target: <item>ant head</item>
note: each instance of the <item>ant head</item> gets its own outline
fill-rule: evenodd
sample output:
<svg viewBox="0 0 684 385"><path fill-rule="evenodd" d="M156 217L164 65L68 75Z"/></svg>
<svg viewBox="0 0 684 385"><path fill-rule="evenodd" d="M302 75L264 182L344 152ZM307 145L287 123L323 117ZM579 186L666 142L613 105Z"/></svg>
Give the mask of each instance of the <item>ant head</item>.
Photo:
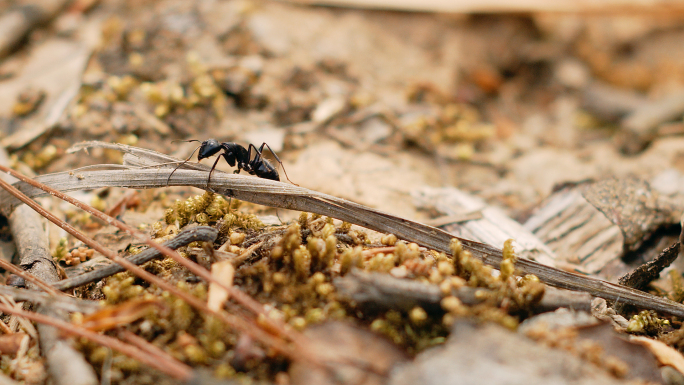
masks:
<svg viewBox="0 0 684 385"><path fill-rule="evenodd" d="M198 161L200 161L205 158L207 158L215 154L222 149L221 144L217 140L213 139L209 139L202 142L199 148Z"/></svg>

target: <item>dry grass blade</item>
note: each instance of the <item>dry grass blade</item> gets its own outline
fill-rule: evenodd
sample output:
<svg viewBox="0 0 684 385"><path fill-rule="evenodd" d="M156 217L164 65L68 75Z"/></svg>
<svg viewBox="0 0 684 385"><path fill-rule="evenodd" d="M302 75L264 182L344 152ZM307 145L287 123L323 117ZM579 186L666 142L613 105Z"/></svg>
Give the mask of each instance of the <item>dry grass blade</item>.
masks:
<svg viewBox="0 0 684 385"><path fill-rule="evenodd" d="M65 333L86 338L92 341L120 352L124 354L178 379L186 381L190 379L193 373L191 368L167 355L163 358L158 355L152 356L133 346L124 343L114 338L86 330L64 321L43 315L13 308L0 303L0 311L9 314L17 315L36 322L45 324L56 327Z"/></svg>
<svg viewBox="0 0 684 385"><path fill-rule="evenodd" d="M209 188L221 194L259 204L282 208L312 212L329 216L378 231L394 234L399 237L439 251L450 253L449 245L454 236L439 229L376 210L356 203L285 183L215 171ZM96 147L115 149L126 153L125 160L130 164L141 168L119 169L115 172L107 171L83 171L80 178L70 177L67 173L42 176L40 180L60 190L72 190L112 186L135 188L148 188L165 187L172 167L182 160L150 150L125 145L96 142L87 142L74 146L74 150ZM610 300L684 317L684 305L660 297L591 277L582 276L540 264L531 260L519 259L515 266L523 273L535 275L545 283L561 288L584 292ZM208 166L195 163L186 163L182 167L190 170L178 170L168 184L193 186L206 189ZM459 238L464 248L486 263L498 267L501 261L501 250L485 244ZM206 172L199 173L192 170L201 170ZM0 202L11 203L2 198Z"/></svg>

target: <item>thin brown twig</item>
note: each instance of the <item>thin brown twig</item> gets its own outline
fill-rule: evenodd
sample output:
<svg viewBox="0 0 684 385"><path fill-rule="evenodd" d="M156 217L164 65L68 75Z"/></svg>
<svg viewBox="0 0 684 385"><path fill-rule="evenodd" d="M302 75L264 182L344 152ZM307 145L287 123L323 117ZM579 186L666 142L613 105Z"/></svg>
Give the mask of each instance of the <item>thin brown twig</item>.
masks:
<svg viewBox="0 0 684 385"><path fill-rule="evenodd" d="M209 309L203 301L181 290L139 267L93 240L72 226L58 218L27 197L13 186L0 179L0 186L27 205L52 222L98 252L114 261L141 278L173 294L187 302L191 306L199 310L213 315L232 327L249 334L256 339L293 359L301 358L304 353L295 354L285 342L265 332L256 325L236 316L227 313L223 311L216 311ZM5 167L0 164L0 170L7 171L12 175L27 182L32 181L53 195L61 198L64 194L49 188ZM109 223L117 221L86 205L93 212L97 212L103 215L104 219ZM307 357L313 362L318 361L313 357ZM210 282L217 282L212 276ZM224 284L220 283L220 287L228 287ZM154 245L158 244L152 241ZM234 290L229 292L233 294Z"/></svg>
<svg viewBox="0 0 684 385"><path fill-rule="evenodd" d="M55 327L63 331L64 333L86 338L94 342L120 352L175 378L186 381L190 379L192 375L192 368L176 360L164 360L159 356L151 356L137 347L130 345L111 337L93 332L64 321L51 317L36 313L13 308L0 303L0 311L18 316L40 323Z"/></svg>
<svg viewBox="0 0 684 385"><path fill-rule="evenodd" d="M211 275L210 271L182 256L176 251L158 243L142 232L118 220L107 215L96 209L67 195L5 166L0 165L0 170L34 187L38 188L87 212L108 224L116 227L134 236L180 264L198 276L209 282L214 283L228 292L231 297L254 313L263 315L262 319L266 322L269 329L278 331L279 335L286 336L300 346L305 344L305 338L299 333L284 328L283 325L270 318L261 304L234 286L228 286ZM2 187L14 194L3 183ZM104 255L105 253L96 250Z"/></svg>

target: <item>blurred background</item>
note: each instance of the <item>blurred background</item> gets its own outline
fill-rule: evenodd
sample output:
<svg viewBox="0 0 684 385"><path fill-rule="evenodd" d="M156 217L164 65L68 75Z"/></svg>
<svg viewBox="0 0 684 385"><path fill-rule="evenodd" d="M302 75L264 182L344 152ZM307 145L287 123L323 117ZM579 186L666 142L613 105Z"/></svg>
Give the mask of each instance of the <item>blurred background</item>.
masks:
<svg viewBox="0 0 684 385"><path fill-rule="evenodd" d="M64 149L81 140L103 140L137 145L186 158L196 145L171 142L180 139L209 139L246 144L266 142L278 153L294 183L412 218L427 219L435 214L414 207L411 192L423 186L456 186L502 208L519 219L562 183L632 174L649 181L667 171L666 187L675 192L684 179L677 173L684 170L684 3L679 1L544 2L540 1L319 1L162 1L61 0L27 1L0 0L0 144L11 152L14 166L44 174L99 162L119 162L118 155L100 151L65 156Z"/></svg>
<svg viewBox="0 0 684 385"><path fill-rule="evenodd" d="M96 140L143 147L186 159L198 145L181 141L214 139L243 145L267 143L282 161L290 180L298 185L442 228L454 234L502 248L506 239L511 272L494 275L489 267L467 272L470 286L487 285L498 276L501 290L527 283L512 276L513 254L555 267L615 281L679 240L684 188L684 1L633 0L481 1L376 0L288 1L230 0L0 0L0 154L7 150L9 167L31 175L67 171L87 165L122 162L121 153L100 149L72 154L65 151L76 142ZM397 236L367 232L337 224L351 245L377 246L346 258L347 268L354 261L401 283L430 282L437 301L449 294L432 319L418 305L405 315L393 310L378 316L341 305L332 282L343 274L340 262L303 280L281 265L282 239L293 239L289 250L307 250L282 228L267 227L272 243L265 243L258 263L247 263L236 272L237 285L277 313L279 305L291 326L299 328L339 315L379 331L412 354L444 342L451 324L466 313L515 328L519 320L505 299L490 308L463 307L452 291L465 285L462 254L449 263L446 256L397 241ZM400 374L392 384L424 383L422 374L444 384L439 368L455 368L454 384L468 374L530 380L560 373L575 380L584 374L560 357L552 368L553 355L507 331L474 332L460 326L453 329L461 366L452 355L423 371L419 358L415 377ZM198 367L211 361L218 378L252 370L247 379L266 379L278 384L319 383L291 370L271 349L260 350L251 338L208 326L190 327L188 312L157 344ZM178 187L137 191L109 188L72 194L155 235L173 236L183 199L198 193L197 189ZM80 226L118 252L137 242L63 203L45 199L40 202L54 214ZM362 333L352 335L334 328L311 337L332 353L347 341L361 350L350 353L370 363L403 352L394 345L385 352L365 349L383 345ZM49 227L50 248L76 266L86 259L86 251L55 227ZM678 261L667 277L648 289L682 303L684 262ZM660 368L620 345L575 350L596 364L597 352L621 353L648 366L648 381L661 379ZM635 332L655 336L682 326L679 319L663 322L647 311ZM152 375L125 377L140 368L119 360L113 382L162 384ZM272 208L243 203L239 213L255 214L267 224L281 224ZM133 286L133 278L108 280L111 303L124 300L116 292ZM81 345L96 368L104 367L104 347ZM0 222L0 253L10 259L15 254L4 223ZM178 274L178 287L205 290L201 279ZM221 244L242 255L240 248L246 234L234 233ZM302 226L332 229L323 218L302 216ZM200 346L191 333L204 345L216 347L216 359L196 354ZM611 366L605 361L606 370L618 378L634 365ZM83 298L103 300L103 281ZM684 351L681 328L668 343ZM527 371L509 357L520 358L541 368ZM282 222L297 218L299 213L278 210ZM150 341L164 327L143 329ZM474 361L483 362L480 373L472 370ZM32 356L35 373L44 366ZM31 383L44 383L44 376L37 374ZM486 337L478 350L473 338ZM549 333L549 346L561 342ZM512 289L507 295L532 296ZM511 367L492 371L504 361ZM0 370L9 367L3 355ZM232 170L224 161L217 167ZM588 311L589 295L582 297ZM190 308L178 300L178 309Z"/></svg>

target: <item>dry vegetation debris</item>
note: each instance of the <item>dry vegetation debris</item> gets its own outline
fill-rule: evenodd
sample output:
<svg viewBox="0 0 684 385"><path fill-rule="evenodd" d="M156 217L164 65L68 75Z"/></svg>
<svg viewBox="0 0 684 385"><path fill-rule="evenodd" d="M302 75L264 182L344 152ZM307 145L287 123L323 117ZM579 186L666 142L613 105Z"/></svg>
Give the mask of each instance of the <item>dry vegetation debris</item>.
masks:
<svg viewBox="0 0 684 385"><path fill-rule="evenodd" d="M7 218L0 255L8 275L0 288L2 381L108 383L346 383L569 383L682 382L683 264L677 260L683 197L681 16L676 11L664 18L657 3L644 15L493 14L460 16L356 10L249 1L36 1L35 15L15 25L3 22L28 12L24 1L0 1L0 26L13 32L0 40L0 144L12 153L2 164L25 173L55 174L36 178L71 194L127 224L111 230L112 219L46 198L37 198L61 226L49 225L48 238L37 215L4 192L0 198ZM228 166L220 162L209 184L205 168L190 162L169 173L194 147L170 141L214 138L227 142L269 144L283 160L291 179L306 188L222 173ZM79 141L99 140L120 145L84 144L91 152L69 155L66 148ZM122 269L105 258L127 257L132 264ZM10 264L13 252L9 232L16 243L20 270ZM31 198L38 190L17 184ZM450 234L421 224L429 220ZM557 290L549 285L586 292Z"/></svg>

